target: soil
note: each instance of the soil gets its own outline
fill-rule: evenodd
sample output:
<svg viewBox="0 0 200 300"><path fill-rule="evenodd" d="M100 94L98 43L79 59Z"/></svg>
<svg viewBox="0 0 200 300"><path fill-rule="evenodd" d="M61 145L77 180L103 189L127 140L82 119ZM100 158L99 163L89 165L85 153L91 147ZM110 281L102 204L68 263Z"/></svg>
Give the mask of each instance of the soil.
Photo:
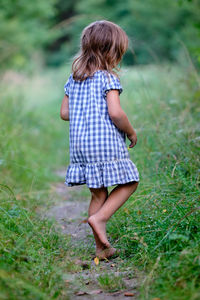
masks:
<svg viewBox="0 0 200 300"><path fill-rule="evenodd" d="M135 273L127 268L123 272L119 270L119 265L124 261L119 257L104 261L100 261L98 266L94 262L95 255L88 260L82 260L78 259L74 262L80 266L81 271L77 273L72 272L64 275L65 281L70 284L71 294L70 299L78 299L89 300L87 299L104 300L114 299L118 300L128 298L136 300L139 299L139 293L138 289L141 279L141 275L136 268ZM86 185L82 185L71 187L67 187L63 182L51 184L52 191L58 199L54 202L52 206L46 209L44 217L52 218L56 221L55 224L58 230L61 230L63 234L67 234L71 237L70 242L70 247L75 248L91 247L93 253L95 254L95 245L92 231L87 222L87 213L90 200L90 194L88 193ZM98 281L98 276L108 274L111 279L114 276L120 276L123 282L123 286L121 290L113 292L107 292L100 287ZM63 180L65 174L65 170L59 170L55 173ZM78 284L80 281L80 277L85 286Z"/></svg>

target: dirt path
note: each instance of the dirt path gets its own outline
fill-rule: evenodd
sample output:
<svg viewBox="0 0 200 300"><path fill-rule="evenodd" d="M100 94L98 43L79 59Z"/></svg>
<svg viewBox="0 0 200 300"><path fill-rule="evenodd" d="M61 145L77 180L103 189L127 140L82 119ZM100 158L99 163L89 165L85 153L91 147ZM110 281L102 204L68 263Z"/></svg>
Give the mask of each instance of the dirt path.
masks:
<svg viewBox="0 0 200 300"><path fill-rule="evenodd" d="M77 259L76 263L82 267L80 272L70 274L66 275L66 281L73 281L75 284L73 285L71 299L83 299L85 300L90 299L105 300L114 299L118 300L127 298L138 299L139 293L137 289L140 281L141 275L126 268L122 270L119 266L124 261L119 257L106 261L100 261L99 265L95 265L94 260L94 254L91 258L84 260ZM67 234L71 236L70 246L73 248L81 248L85 247L87 253L89 248L91 253L95 253L95 246L91 228L89 226L86 222L89 202L89 195L87 191L87 187L85 185L74 187L68 187L63 183L52 184L52 191L58 196L59 202L57 200L53 206L48 209L45 214L45 217L55 219L58 227L61 228L63 234ZM115 282L116 278L120 278L115 292L106 292L104 288L99 285L99 276L103 276L106 286L107 277ZM65 175L65 170L61 170L55 173L63 179ZM76 284L80 279L84 283L85 287Z"/></svg>

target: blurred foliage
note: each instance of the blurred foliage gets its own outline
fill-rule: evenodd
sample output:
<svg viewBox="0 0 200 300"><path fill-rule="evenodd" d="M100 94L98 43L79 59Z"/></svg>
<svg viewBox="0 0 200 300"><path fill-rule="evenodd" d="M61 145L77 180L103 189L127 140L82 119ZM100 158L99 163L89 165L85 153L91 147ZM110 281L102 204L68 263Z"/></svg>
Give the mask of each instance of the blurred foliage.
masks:
<svg viewBox="0 0 200 300"><path fill-rule="evenodd" d="M29 60L32 54L40 50L47 41L50 42L53 36L49 31L49 27L53 21L53 17L55 14L55 0L35 0L32 2L24 0L0 0L0 51L1 51L0 60L2 67L12 67L23 68Z"/></svg>
<svg viewBox="0 0 200 300"><path fill-rule="evenodd" d="M62 20L56 28L60 30L60 42L59 52L53 52L50 46L50 52L47 60L49 64L56 65L61 63L73 55L78 51L79 40L82 29L91 22L101 19L106 19L115 22L124 28L128 35L130 40L130 48L124 58L125 64L141 64L171 60L181 60L185 46L194 58L194 63L200 53L200 42L199 37L200 33L199 2L195 0L191 1L181 1L167 0L164 5L162 0L150 0L146 1L134 0L90 0L68 1L68 5L67 10L71 9L71 17L69 16L63 20L63 10L65 10L64 1L59 0L59 7L63 7L61 18ZM64 44L62 38L66 39ZM61 10L57 10L59 15Z"/></svg>
<svg viewBox="0 0 200 300"><path fill-rule="evenodd" d="M0 60L5 66L23 67L31 57L32 60L37 59L36 53L40 53L43 49L46 64L56 66L66 63L78 50L81 31L89 23L101 19L105 19L118 23L127 33L130 40L130 47L124 58L124 63L130 65L135 64L158 63L162 61L174 60L179 61L183 60L183 53L187 47L194 63L200 63L200 5L199 0L193 0L189 1L185 0L167 0L164 4L162 0L94 0L70 0L66 1L62 0L36 0L32 3L24 0L1 0L1 5L0 19L1 23L0 32L1 41L0 46L1 51Z"/></svg>

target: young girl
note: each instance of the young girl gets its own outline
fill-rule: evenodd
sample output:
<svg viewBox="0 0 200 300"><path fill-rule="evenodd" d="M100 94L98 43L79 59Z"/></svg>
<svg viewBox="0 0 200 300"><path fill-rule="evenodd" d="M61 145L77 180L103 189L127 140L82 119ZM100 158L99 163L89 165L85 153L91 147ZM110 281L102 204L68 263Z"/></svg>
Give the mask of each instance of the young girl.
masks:
<svg viewBox="0 0 200 300"><path fill-rule="evenodd" d="M88 212L88 223L92 228L96 244L96 255L101 259L107 258L116 255L116 249L111 247L106 234L106 224L109 219L128 199L136 189L139 181L139 176L138 171L134 163L130 160L129 153L126 146L126 135L130 142L129 148L135 147L137 140L136 133L129 121L125 113L121 108L119 94L123 91L117 75L114 71L121 60L128 47L128 38L125 32L117 25L108 21L103 20L92 23L83 30L81 40L81 50L77 57L72 64L72 73L64 87L65 93L61 106L60 115L62 119L70 121L70 163L68 167L65 182L67 186L86 184L90 190L91 194L91 201ZM107 187L117 185L108 196L108 191Z"/></svg>

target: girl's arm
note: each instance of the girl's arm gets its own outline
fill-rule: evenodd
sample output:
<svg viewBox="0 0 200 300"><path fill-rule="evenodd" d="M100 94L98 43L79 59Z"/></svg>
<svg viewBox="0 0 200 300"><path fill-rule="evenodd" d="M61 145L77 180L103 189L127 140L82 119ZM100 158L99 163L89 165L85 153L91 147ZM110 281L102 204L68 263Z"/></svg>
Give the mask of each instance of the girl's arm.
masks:
<svg viewBox="0 0 200 300"><path fill-rule="evenodd" d="M111 119L116 126L117 127L124 132L125 132L128 138L131 142L132 143L128 146L131 148L134 147L137 142L137 137L136 133L128 119L127 115L125 113L121 107L120 102L119 94L118 90L110 90L107 94L107 98L108 112Z"/></svg>
<svg viewBox="0 0 200 300"><path fill-rule="evenodd" d="M69 101L68 101L69 99L67 95L64 95L64 97L62 101L60 112L60 115L61 119L66 120L64 121L69 121Z"/></svg>

